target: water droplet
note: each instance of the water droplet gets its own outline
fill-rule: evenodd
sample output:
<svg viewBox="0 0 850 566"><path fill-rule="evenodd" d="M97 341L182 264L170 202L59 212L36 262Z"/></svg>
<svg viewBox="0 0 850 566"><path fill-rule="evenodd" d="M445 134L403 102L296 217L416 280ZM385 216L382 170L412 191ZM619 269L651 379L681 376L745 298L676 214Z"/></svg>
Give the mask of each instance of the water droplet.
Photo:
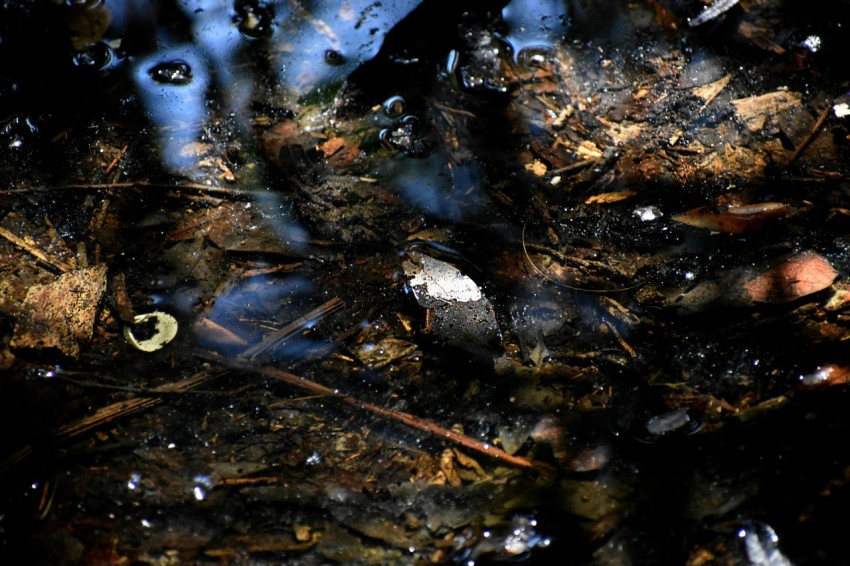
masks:
<svg viewBox="0 0 850 566"><path fill-rule="evenodd" d="M153 80L159 83L177 85L184 85L192 82L192 71L190 65L182 60L175 60L160 63L149 69L148 73Z"/></svg>

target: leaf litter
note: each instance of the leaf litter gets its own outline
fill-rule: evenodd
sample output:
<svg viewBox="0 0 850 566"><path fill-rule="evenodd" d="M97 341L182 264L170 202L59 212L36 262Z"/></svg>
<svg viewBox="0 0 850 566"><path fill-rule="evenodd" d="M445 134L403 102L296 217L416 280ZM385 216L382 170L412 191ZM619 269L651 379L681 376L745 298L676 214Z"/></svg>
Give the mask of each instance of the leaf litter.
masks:
<svg viewBox="0 0 850 566"><path fill-rule="evenodd" d="M841 114L846 43L827 12L801 14L782 2L711 2L567 3L514 1L501 8L449 9L437 2L331 3L318 7L247 1L204 11L188 4L135 21L112 5L35 8L23 2L4 6L2 53L34 41L22 32L42 23L55 27L39 77L17 57L7 65L9 118L4 119L0 282L6 430L21 431L3 440L5 544L23 546L36 563L158 562L441 563L543 560L569 552L577 563L688 563L757 561L759 555L811 564L813 548L835 560L847 554L833 510L847 502L844 390L847 382L847 127ZM165 310L180 324L173 340L154 352L137 352L121 332L137 316ZM44 95L60 78L82 87L63 103Z"/></svg>

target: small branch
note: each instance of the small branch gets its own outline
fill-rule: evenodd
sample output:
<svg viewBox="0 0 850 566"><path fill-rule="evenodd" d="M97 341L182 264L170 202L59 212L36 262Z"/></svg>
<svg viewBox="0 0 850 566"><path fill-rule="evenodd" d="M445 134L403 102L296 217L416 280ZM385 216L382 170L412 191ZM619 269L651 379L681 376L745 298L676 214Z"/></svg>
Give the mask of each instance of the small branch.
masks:
<svg viewBox="0 0 850 566"><path fill-rule="evenodd" d="M61 426L57 432L57 438L62 439L74 437L115 419L153 406L162 402L162 397L137 397L108 405L99 409L94 413L76 422ZM213 374L203 372L181 381L166 384L152 389L152 393L183 393L195 388L224 373L219 371Z"/></svg>
<svg viewBox="0 0 850 566"><path fill-rule="evenodd" d="M105 170L106 175L116 166L118 162L125 153L129 145L125 145L118 153L114 159L110 162Z"/></svg>
<svg viewBox="0 0 850 566"><path fill-rule="evenodd" d="M221 364L227 367L255 373L278 380L303 391L334 398L350 406L400 422L409 426L435 435L505 463L524 468L537 470L549 474L554 473L554 469L548 464L513 455L491 445L443 427L433 422L408 413L386 408L367 402L299 376L271 366L259 366L243 360L235 359L225 359L199 351L196 355L202 359Z"/></svg>
<svg viewBox="0 0 850 566"><path fill-rule="evenodd" d="M156 405L162 402L162 397L138 397L108 405L99 409L93 414L72 423L60 426L55 437L60 440L72 438L116 419ZM183 393L200 386L214 378L225 374L228 370L213 372L203 372L181 381L166 384L150 390L155 393ZM0 462L0 474L5 472L31 455L33 451L31 445L25 445Z"/></svg>
<svg viewBox="0 0 850 566"><path fill-rule="evenodd" d="M20 237L9 231L4 228L0 227L0 235L19 247L23 249L38 259L52 268L62 273L70 272L75 270L75 266L58 259L49 256L31 241L27 238Z"/></svg>
<svg viewBox="0 0 850 566"><path fill-rule="evenodd" d="M825 122L832 107L832 102L826 104L825 109L820 114L816 122L801 142L797 146L785 165L787 167L796 160L803 151L813 140L818 132Z"/></svg>
<svg viewBox="0 0 850 566"><path fill-rule="evenodd" d="M342 307L344 303L341 299L335 297L304 315L294 320L282 328L269 335L260 342L242 352L241 357L248 359L255 359L275 348L296 333L314 324L320 319L328 315Z"/></svg>
<svg viewBox="0 0 850 566"><path fill-rule="evenodd" d="M146 181L129 181L131 182L70 184L47 187L40 187L4 190L0 190L0 195L30 194L34 193L63 190L110 190L140 188L148 188L178 191L188 191L222 195L251 196L262 194L262 191L214 186L197 183L170 184L166 183L153 183Z"/></svg>

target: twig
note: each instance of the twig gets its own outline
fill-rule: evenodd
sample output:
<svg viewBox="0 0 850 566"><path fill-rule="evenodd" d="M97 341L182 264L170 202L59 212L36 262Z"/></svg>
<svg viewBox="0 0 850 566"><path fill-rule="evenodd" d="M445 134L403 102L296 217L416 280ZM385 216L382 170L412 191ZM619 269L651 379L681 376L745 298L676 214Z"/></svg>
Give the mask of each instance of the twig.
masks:
<svg viewBox="0 0 850 566"><path fill-rule="evenodd" d="M445 112L449 112L458 114L473 118L477 118L474 113L464 110L451 107L432 101L431 105Z"/></svg>
<svg viewBox="0 0 850 566"><path fill-rule="evenodd" d="M797 146L785 165L787 167L797 159L802 152L813 140L818 132L825 122L833 105L829 102L820 114L816 122L801 142Z"/></svg>
<svg viewBox="0 0 850 566"><path fill-rule="evenodd" d="M249 348L242 352L241 357L248 359L255 359L271 350L299 331L310 326L320 319L339 309L343 306L343 302L340 298L335 297L304 315L294 320L282 328L269 335L259 343Z"/></svg>
<svg viewBox="0 0 850 566"><path fill-rule="evenodd" d="M143 187L148 188L181 191L192 191L215 194L246 196L252 196L263 193L261 191L206 185L198 183L184 183L180 184L154 183L146 181L132 181L128 182L77 184L60 185L47 187L40 187L4 190L0 191L0 195L11 195L62 190L112 190Z"/></svg>
<svg viewBox="0 0 850 566"><path fill-rule="evenodd" d="M4 228L0 227L0 235L19 247L23 249L35 257L42 262L55 269L63 273L74 271L75 266L58 259L49 257L48 255L27 238L23 238L16 235Z"/></svg>
<svg viewBox="0 0 850 566"><path fill-rule="evenodd" d="M99 409L93 414L83 418L78 421L59 427L55 437L60 440L72 438L116 419L156 405L163 401L161 397L138 397L108 405ZM203 372L181 381L166 384L150 390L155 393L179 393L186 392L199 386L216 377L226 374L227 370L212 373ZM31 444L22 447L0 462L0 473L5 472L32 454L33 450Z"/></svg>
<svg viewBox="0 0 850 566"><path fill-rule="evenodd" d="M549 276L538 267L531 258L527 247L525 235L526 227L524 224L521 236L521 243L525 261L529 264L532 269L545 280L563 288L586 293L597 294L617 293L627 291L642 286L645 282L640 282L629 286L610 290L602 289L594 289L572 286L557 280ZM617 273L606 266L600 266L611 271L613 273ZM582 262L574 260L581 266ZM555 253L551 250L546 250L551 253Z"/></svg>
<svg viewBox="0 0 850 566"><path fill-rule="evenodd" d="M137 397L108 405L99 409L94 413L76 422L61 426L57 432L57 438L62 439L71 438L115 419L161 403L162 397ZM193 389L227 372L220 371L215 373L203 372L181 381L166 384L152 389L152 393L182 393Z"/></svg>
<svg viewBox="0 0 850 566"><path fill-rule="evenodd" d="M548 464L513 455L491 445L443 427L431 421L403 412L379 406L359 399L305 378L271 366L258 366L246 360L234 359L225 359L203 352L199 352L195 354L202 359L221 364L227 367L260 374L283 382L296 388L316 394L334 398L347 405L398 421L409 426L438 436L467 448L512 465L551 474L555 471Z"/></svg>
<svg viewBox="0 0 850 566"><path fill-rule="evenodd" d="M599 160L597 159L585 159L560 168L555 169L550 172L553 174L558 174L568 172L586 167L595 163Z"/></svg>
<svg viewBox="0 0 850 566"><path fill-rule="evenodd" d="M105 173L108 174L115 166L127 150L128 146L129 145L125 145L118 153L114 159L110 162L105 170Z"/></svg>

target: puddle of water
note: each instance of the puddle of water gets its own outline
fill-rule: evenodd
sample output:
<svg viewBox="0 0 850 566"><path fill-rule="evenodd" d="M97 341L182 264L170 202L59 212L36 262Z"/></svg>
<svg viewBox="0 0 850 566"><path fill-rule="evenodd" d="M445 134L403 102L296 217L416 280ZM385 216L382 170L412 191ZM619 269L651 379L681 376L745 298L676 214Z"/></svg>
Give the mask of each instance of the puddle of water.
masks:
<svg viewBox="0 0 850 566"><path fill-rule="evenodd" d="M0 85L4 233L3 244L2 324L5 410L3 447L5 482L0 540L52 563L205 561L393 563L540 562L569 552L575 563L812 563L845 555L832 512L846 500L845 330L847 128L836 111L847 78L837 65L839 16L793 20L794 6L742 2L693 29L683 25L703 8L700 2L597 3L520 0L465 8L441 2L180 2L149 5L108 1L45 6L11 4L0 26L0 54L10 62ZM59 274L88 266L109 267L99 318L70 339L84 354L16 343L37 333L19 323L41 296L78 296L89 290L83 281L68 291ZM757 277L766 258L813 257L837 276L783 306L740 296L741 272ZM774 200L789 213L749 233L708 235L674 220L681 212L708 205L718 213ZM135 351L120 331L135 315L162 310L180 324L174 340L150 354ZM715 293L682 318L670 308L670 297L708 282ZM778 114L740 101L766 93L788 107ZM36 45L48 54L41 64L14 55ZM801 144L819 114L827 129Z"/></svg>

